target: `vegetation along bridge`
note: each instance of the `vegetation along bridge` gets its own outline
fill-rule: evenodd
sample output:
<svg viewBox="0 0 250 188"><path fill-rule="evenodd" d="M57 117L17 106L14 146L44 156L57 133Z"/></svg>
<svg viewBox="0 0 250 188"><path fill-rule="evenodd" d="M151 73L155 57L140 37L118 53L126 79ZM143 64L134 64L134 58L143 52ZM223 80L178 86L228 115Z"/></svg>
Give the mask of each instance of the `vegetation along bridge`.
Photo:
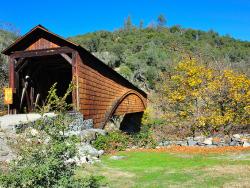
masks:
<svg viewBox="0 0 250 188"><path fill-rule="evenodd" d="M125 115L128 121L141 119L143 112L146 107L147 97L146 93L139 89L111 68L98 59L81 46L71 42L49 31L40 24L26 34L18 39L6 49L2 53L9 56L9 87L13 88L14 93L13 98L14 100L12 105L10 105L10 111L13 113L33 112L35 105L40 105L44 103L50 88L57 81L58 96L63 96L71 81L76 86L67 102L74 104L74 108L82 113L85 119L93 119L95 128L103 128L112 116L118 115Z"/></svg>

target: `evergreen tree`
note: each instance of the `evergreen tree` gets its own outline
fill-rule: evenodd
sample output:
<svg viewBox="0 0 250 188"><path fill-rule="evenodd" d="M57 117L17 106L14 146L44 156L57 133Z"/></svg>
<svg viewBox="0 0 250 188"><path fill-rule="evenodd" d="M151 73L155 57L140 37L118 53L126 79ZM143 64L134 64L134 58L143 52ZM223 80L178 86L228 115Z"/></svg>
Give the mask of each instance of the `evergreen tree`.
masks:
<svg viewBox="0 0 250 188"><path fill-rule="evenodd" d="M160 14L157 19L158 25L160 27L164 27L165 26L167 21L164 15L162 14Z"/></svg>
<svg viewBox="0 0 250 188"><path fill-rule="evenodd" d="M124 23L124 29L125 31L130 32L131 31L133 27L131 18L132 17L128 16Z"/></svg>

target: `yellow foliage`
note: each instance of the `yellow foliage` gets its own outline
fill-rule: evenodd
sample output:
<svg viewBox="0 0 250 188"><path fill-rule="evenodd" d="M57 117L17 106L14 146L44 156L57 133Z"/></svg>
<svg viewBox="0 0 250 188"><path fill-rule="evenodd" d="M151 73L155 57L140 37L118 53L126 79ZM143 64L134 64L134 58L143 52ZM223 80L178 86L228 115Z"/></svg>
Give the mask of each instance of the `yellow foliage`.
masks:
<svg viewBox="0 0 250 188"><path fill-rule="evenodd" d="M184 60L177 65L175 75L166 81L165 99L169 105L166 112L166 118L170 113L172 118L173 117L179 118L182 122L184 117L193 125L199 127L205 127L205 126L217 128L224 127L228 125L241 125L250 123L250 79L245 75L239 74L231 70L225 70L221 72L207 67L199 63L194 59L190 60Z"/></svg>

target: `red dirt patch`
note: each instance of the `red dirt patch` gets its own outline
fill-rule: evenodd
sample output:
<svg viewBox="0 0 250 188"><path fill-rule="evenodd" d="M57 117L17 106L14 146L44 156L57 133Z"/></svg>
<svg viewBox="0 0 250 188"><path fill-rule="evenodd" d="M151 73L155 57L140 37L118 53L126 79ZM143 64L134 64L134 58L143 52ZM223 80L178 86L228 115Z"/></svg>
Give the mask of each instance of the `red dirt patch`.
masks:
<svg viewBox="0 0 250 188"><path fill-rule="evenodd" d="M169 147L164 147L156 149L142 149L144 148L138 149L129 149L126 151L136 151L155 152L164 152L181 153L200 154L221 153L232 152L239 152L246 151L250 151L250 147L234 146L227 146L211 148L203 147L198 147L192 146L194 147L188 146L171 146Z"/></svg>

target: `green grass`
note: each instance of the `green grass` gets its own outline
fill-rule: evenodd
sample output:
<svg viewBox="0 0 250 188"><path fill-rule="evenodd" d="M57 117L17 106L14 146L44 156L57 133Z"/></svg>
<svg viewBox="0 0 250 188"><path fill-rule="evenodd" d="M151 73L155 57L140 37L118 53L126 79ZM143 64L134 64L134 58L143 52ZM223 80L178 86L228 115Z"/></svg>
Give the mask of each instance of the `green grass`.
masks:
<svg viewBox="0 0 250 188"><path fill-rule="evenodd" d="M110 156L104 156L101 163L93 165L88 165L78 171L78 176L92 173L105 176L108 183L109 187L165 187L241 187L250 187L250 152L235 153L206 155L179 154L161 153L139 152L121 152L115 155L127 156L126 158L119 160L114 160L110 159Z"/></svg>

